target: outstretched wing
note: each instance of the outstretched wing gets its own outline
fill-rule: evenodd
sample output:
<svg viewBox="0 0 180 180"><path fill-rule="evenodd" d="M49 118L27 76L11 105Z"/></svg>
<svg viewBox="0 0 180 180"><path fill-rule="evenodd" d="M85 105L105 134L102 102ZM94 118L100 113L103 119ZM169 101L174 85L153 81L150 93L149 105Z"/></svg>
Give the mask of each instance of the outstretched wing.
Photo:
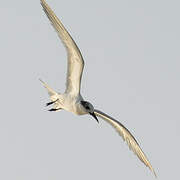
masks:
<svg viewBox="0 0 180 180"><path fill-rule="evenodd" d="M51 22L52 25L58 34L58 35L65 46L67 51L68 61L67 79L66 82L66 93L71 93L69 94L77 95L80 93L80 89L82 73L84 67L84 63L83 58L79 49L74 41L63 25L55 14L45 1L46 0L41 0L41 4L44 10L44 11Z"/></svg>
<svg viewBox="0 0 180 180"><path fill-rule="evenodd" d="M126 141L131 151L132 150L138 157L154 174L156 177L156 174L147 158L143 151L141 149L138 143L134 137L133 136L128 129L119 122L106 114L98 110L94 110L95 115L100 117L104 119L106 121L113 127L114 127L119 134L123 139L125 141Z"/></svg>

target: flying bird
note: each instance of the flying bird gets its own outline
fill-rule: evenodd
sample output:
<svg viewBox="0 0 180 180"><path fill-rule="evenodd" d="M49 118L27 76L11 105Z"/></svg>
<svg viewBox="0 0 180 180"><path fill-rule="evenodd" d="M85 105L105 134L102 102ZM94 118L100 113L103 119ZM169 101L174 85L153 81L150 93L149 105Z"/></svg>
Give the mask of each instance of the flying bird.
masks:
<svg viewBox="0 0 180 180"><path fill-rule="evenodd" d="M156 177L156 174L151 165L145 154L140 147L137 141L126 127L118 121L106 114L100 111L101 110L94 109L93 105L89 102L84 100L80 92L81 80L82 74L84 67L84 61L81 53L78 47L73 39L64 26L49 6L45 1L46 0L41 0L41 4L45 13L49 19L51 23L65 47L67 52L68 66L66 84L66 91L62 94L57 92L51 88L44 82L40 79L44 86L47 90L50 97L51 102L46 104L47 106L52 105L54 106L48 111L56 111L65 110L73 113L77 115L83 115L88 114L92 116L98 123L99 121L97 117L101 118L111 125L119 134L128 145L129 147L137 156L154 174Z"/></svg>

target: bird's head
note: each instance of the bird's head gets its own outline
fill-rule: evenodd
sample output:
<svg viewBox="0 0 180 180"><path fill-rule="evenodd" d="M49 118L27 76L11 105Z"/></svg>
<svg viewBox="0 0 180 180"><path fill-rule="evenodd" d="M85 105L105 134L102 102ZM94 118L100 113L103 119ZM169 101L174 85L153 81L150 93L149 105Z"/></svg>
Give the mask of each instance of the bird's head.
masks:
<svg viewBox="0 0 180 180"><path fill-rule="evenodd" d="M81 101L81 104L85 111L86 112L88 113L95 118L98 123L99 123L99 122L94 112L94 108L92 104L86 101Z"/></svg>

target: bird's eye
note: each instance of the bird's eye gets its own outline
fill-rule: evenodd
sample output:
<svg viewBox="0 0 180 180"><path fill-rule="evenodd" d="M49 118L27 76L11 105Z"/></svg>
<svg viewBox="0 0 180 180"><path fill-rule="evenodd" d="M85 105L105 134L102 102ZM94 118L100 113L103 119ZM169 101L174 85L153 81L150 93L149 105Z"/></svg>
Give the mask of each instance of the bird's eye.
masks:
<svg viewBox="0 0 180 180"><path fill-rule="evenodd" d="M86 109L89 110L91 108L88 106L86 106Z"/></svg>

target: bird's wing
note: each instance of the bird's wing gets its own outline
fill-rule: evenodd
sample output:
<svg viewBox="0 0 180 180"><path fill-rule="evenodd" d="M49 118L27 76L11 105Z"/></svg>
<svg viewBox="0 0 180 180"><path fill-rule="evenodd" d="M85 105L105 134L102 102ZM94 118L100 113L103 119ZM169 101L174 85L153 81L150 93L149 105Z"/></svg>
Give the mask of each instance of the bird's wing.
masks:
<svg viewBox="0 0 180 180"><path fill-rule="evenodd" d="M134 137L133 136L128 129L119 122L106 114L98 110L94 110L95 115L100 117L109 123L112 127L116 129L116 130L123 139L128 145L131 151L132 150L138 157L154 174L156 177L156 174L147 158L143 151L141 149L138 143Z"/></svg>
<svg viewBox="0 0 180 180"><path fill-rule="evenodd" d="M45 1L46 0L41 0L41 4L44 10L44 11L51 22L52 25L58 34L58 35L66 48L67 52L68 60L68 68L67 72L66 89L66 93L69 93L74 95L78 95L80 92L81 78L84 66L84 63L83 58L79 49L74 41L61 22L52 10Z"/></svg>

